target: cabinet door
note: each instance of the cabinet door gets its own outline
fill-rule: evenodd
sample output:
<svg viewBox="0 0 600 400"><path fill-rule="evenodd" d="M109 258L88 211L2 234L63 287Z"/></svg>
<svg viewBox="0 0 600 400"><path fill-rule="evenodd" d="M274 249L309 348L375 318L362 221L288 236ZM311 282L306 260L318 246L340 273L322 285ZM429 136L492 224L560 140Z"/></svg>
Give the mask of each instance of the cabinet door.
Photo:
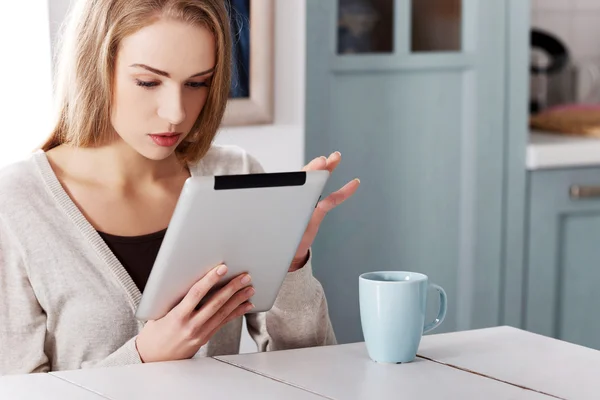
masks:
<svg viewBox="0 0 600 400"><path fill-rule="evenodd" d="M493 326L499 323L502 304L503 201L507 136L507 103L526 105L526 84L509 93L507 86L509 55L514 45L526 50L529 36L526 18L511 21L510 15L528 15L530 2L499 0L307 0L307 62L306 155L308 159L336 150L341 150L343 160L327 188L335 189L353 177L360 176L362 184L354 198L331 213L324 223L313 249L315 274L325 287L333 323L340 342L362 340L358 302L358 276L363 272L377 270L407 270L425 273L447 291L449 302L448 318L436 332ZM526 77L528 65L524 56L509 72ZM438 304L432 293L429 311L431 318ZM524 129L526 124L524 111L522 117L512 122Z"/></svg>
<svg viewBox="0 0 600 400"><path fill-rule="evenodd" d="M590 347L600 349L600 321L596 315L600 299L598 287L600 280L600 168L537 171L530 174L530 189L529 234L527 273L525 279L527 291L526 299L525 328L534 332Z"/></svg>

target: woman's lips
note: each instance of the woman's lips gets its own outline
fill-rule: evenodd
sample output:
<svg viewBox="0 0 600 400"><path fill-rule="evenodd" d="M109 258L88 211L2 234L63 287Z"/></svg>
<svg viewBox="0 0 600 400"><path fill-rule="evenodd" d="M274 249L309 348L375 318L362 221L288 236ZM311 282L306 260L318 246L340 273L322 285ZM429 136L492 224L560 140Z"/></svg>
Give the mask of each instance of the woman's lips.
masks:
<svg viewBox="0 0 600 400"><path fill-rule="evenodd" d="M180 133L165 133L163 134L149 134L150 138L159 146L164 147L171 147L176 145L181 135Z"/></svg>

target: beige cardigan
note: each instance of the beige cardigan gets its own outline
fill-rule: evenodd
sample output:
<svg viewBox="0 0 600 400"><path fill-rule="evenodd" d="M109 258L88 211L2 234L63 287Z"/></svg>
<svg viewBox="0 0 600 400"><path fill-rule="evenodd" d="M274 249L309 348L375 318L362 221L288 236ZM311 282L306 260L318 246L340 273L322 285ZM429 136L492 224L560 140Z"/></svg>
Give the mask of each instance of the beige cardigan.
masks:
<svg viewBox="0 0 600 400"><path fill-rule="evenodd" d="M142 295L127 272L60 185L44 153L40 150L28 159L0 170L0 374L42 372L141 363L134 341L143 326L133 315ZM261 351L336 344L322 287L313 276L310 260L303 268L287 275L274 307L269 312L250 315L247 319L248 330ZM213 146L206 156L191 169L196 175L241 174L263 171L257 161L241 149L231 146ZM198 352L197 357L238 353L243 319L239 318L223 328Z"/></svg>

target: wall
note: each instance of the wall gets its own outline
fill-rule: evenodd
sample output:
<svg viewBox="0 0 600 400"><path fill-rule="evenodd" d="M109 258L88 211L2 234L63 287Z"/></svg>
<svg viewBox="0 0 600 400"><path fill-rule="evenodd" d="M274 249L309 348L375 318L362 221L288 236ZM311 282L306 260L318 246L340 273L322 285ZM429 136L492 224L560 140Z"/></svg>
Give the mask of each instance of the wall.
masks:
<svg viewBox="0 0 600 400"><path fill-rule="evenodd" d="M532 0L532 26L550 30L564 40L577 61L600 57L600 0Z"/></svg>
<svg viewBox="0 0 600 400"><path fill-rule="evenodd" d="M275 124L267 126L262 126L227 128L222 129L216 139L217 143L240 145L256 157L267 171L283 171L296 170L304 166L304 112L305 90L305 0L276 0L275 57ZM49 0L49 10L50 32L53 51L54 51L58 32L69 6L69 0ZM257 350L244 328L240 352L250 352Z"/></svg>
<svg viewBox="0 0 600 400"><path fill-rule="evenodd" d="M0 146L0 168L26 156L43 141L51 120L51 90L50 47L47 34L48 26L48 11L44 4L37 4L33 8L30 2L15 1L13 2L4 2L0 14L0 52L3 58L0 67L2 102L0 109L0 119L2 123L2 142ZM17 17L22 16L25 21Z"/></svg>

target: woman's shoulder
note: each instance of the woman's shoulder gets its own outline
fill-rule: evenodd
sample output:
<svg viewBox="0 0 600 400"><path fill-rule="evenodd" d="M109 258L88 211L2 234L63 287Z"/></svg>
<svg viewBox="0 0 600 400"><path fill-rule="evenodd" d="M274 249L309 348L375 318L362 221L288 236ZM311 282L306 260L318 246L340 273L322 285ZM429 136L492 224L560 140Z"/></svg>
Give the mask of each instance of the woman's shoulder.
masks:
<svg viewBox="0 0 600 400"><path fill-rule="evenodd" d="M25 209L28 204L39 203L45 196L45 187L37 164L40 154L35 153L27 157L9 164L0 168L0 211L4 214L10 213L16 210Z"/></svg>
<svg viewBox="0 0 600 400"><path fill-rule="evenodd" d="M39 179L34 159L36 156L35 154L25 158L11 163L0 168L0 199L4 199L6 197L10 197L14 198L16 194L21 192L26 193L30 192L32 186L39 186Z"/></svg>
<svg viewBox="0 0 600 400"><path fill-rule="evenodd" d="M209 150L205 155L194 167L198 175L229 175L242 174L259 173L264 172L263 168L258 160L244 149L235 145L231 145L213 144Z"/></svg>

